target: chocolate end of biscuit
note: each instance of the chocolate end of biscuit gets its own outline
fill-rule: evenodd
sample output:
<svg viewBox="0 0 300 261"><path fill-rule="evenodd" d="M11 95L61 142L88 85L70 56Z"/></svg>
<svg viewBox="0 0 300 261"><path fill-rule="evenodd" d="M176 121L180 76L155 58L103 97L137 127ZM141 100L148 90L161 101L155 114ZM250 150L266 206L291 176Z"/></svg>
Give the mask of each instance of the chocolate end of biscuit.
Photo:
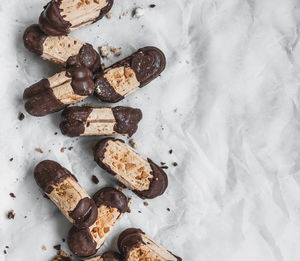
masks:
<svg viewBox="0 0 300 261"><path fill-rule="evenodd" d="M89 96L93 94L95 87L93 80L93 74L88 68L84 67L72 67L67 70L67 76L72 77L72 80L71 85L75 93L81 96Z"/></svg>
<svg viewBox="0 0 300 261"><path fill-rule="evenodd" d="M35 24L34 24L30 26L25 30L23 37L24 44L26 48L30 51L39 55L42 55L43 53L43 44L47 37L40 28L39 25Z"/></svg>
<svg viewBox="0 0 300 261"><path fill-rule="evenodd" d="M105 15L110 11L113 5L114 1L115 0L107 0L107 5L103 8L101 10L98 17L94 20L94 23L103 18L104 16Z"/></svg>
<svg viewBox="0 0 300 261"><path fill-rule="evenodd" d="M69 247L72 252L76 255L82 257L87 257L92 255L96 253L97 251L97 244L94 240L88 228L84 229L79 229L74 226L73 226L69 232L68 234L67 241Z"/></svg>
<svg viewBox="0 0 300 261"><path fill-rule="evenodd" d="M119 250L124 257L127 258L128 258L132 249L135 248L139 247L142 243L143 245L142 234L144 234L144 232L142 230L134 228L131 228L127 229L120 234L118 240L118 246Z"/></svg>
<svg viewBox="0 0 300 261"><path fill-rule="evenodd" d="M138 128L138 124L142 118L142 113L140 109L138 109L127 107L126 107L119 106L112 109L116 122L115 128L114 129L117 133L122 134L127 134L131 136L136 132Z"/></svg>
<svg viewBox="0 0 300 261"><path fill-rule="evenodd" d="M34 177L37 183L47 194L51 193L53 189L53 185L56 185L60 183L66 179L73 176L68 170L64 168L58 163L54 161L48 160L46 160L41 162L35 167L34 172Z"/></svg>
<svg viewBox="0 0 300 261"><path fill-rule="evenodd" d="M108 252L107 252L101 255L101 257L103 260L104 261L123 261L123 260L122 256L118 253L116 252L110 251Z"/></svg>
<svg viewBox="0 0 300 261"><path fill-rule="evenodd" d="M93 197L93 198L98 208L103 205L109 207L118 209L121 212L119 213L123 213L127 212L128 208L128 200L126 196L120 191L116 189L109 187L99 190Z"/></svg>

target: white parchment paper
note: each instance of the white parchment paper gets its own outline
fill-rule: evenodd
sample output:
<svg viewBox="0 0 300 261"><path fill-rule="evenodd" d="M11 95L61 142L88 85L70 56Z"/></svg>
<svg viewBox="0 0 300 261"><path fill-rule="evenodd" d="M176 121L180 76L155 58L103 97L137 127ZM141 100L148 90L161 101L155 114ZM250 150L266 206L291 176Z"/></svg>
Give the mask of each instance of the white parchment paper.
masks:
<svg viewBox="0 0 300 261"><path fill-rule="evenodd" d="M300 261L300 173L299 169L300 143L299 93L300 77L300 48L299 43L300 1L294 0L115 0L112 19L104 19L71 34L76 38L92 43L95 47L107 44L114 47L122 47L122 56L104 60L106 66L127 56L140 47L154 45L162 49L167 57L167 68L160 78L118 104L142 108L144 117L134 138L138 145L138 150L158 163L166 162L168 166L169 188L163 196L149 201L147 206L127 189L125 193L132 198L131 213L125 215L112 232L99 253L116 247L117 236L124 228L139 227L155 240L187 261ZM1 0L0 5L0 81L1 85L0 118L0 260L10 261L29 260L51 260L55 253L53 245L62 244L63 249L68 252L67 244L60 242L66 237L70 224L50 201L44 198L33 178L33 168L40 161L46 159L56 160L76 175L80 183L91 195L104 186L118 186L113 178L97 166L93 159L91 148L99 137L74 139L62 136L58 128L60 113L41 118L35 118L25 113L22 95L25 88L44 77L50 76L60 69L24 49L22 38L24 29L36 21L46 1L32 0ZM139 19L132 19L131 13L135 7L144 7L145 15ZM14 220L7 220L7 212L12 209L17 213ZM96 175L100 181L98 186L91 182L91 175ZM18 112L24 112L26 118L22 121L18 120ZM83 102L104 105L92 98ZM62 147L74 149L61 152ZM41 148L43 153L36 152L35 148ZM156 4L156 8L149 8L149 4ZM8 195L15 192L15 200ZM171 165L177 161L177 168ZM9 246L4 255L5 246Z"/></svg>

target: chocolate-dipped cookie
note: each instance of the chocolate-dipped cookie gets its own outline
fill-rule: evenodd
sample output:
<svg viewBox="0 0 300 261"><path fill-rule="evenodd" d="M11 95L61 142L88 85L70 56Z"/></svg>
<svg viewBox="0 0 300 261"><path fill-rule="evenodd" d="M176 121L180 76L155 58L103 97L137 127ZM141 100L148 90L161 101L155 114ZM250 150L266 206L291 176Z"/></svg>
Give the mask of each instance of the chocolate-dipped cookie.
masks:
<svg viewBox="0 0 300 261"><path fill-rule="evenodd" d="M48 197L52 200L65 216L65 217L77 227L84 228L91 226L96 221L98 212L94 200L90 198L88 194L82 189L74 175L71 174L68 170L64 168L57 162L49 160L46 160L41 162L35 167L34 176L37 183L43 190Z"/></svg>
<svg viewBox="0 0 300 261"><path fill-rule="evenodd" d="M73 106L65 109L62 114L63 121L60 125L60 128L63 134L72 137L80 136L103 135L111 136L112 135L125 135L132 136L137 130L139 121L142 119L142 114L141 110L133 108L118 106L120 107L110 108L105 107L103 108L98 108L83 106L84 107Z"/></svg>
<svg viewBox="0 0 300 261"><path fill-rule="evenodd" d="M75 226L70 229L67 240L69 248L74 254L78 256L85 257L95 254L104 242L109 233L121 217L128 209L128 200L126 196L121 192L113 188L103 188L96 193L93 198L98 208L98 216L96 221L89 228L83 229L79 229Z"/></svg>
<svg viewBox="0 0 300 261"><path fill-rule="evenodd" d="M44 116L61 110L70 104L73 104L88 97L93 94L94 90L93 74L90 70L84 67L72 67L47 79L44 79L33 85L25 89L23 97L28 100L25 104L25 108L28 113L34 116Z"/></svg>
<svg viewBox="0 0 300 261"><path fill-rule="evenodd" d="M155 47L145 47L140 49L135 53L128 57L120 61L96 75L95 86L96 84L95 92L95 96L102 101L114 103L120 101L130 94L136 91L140 88L146 85L159 76L166 66L166 60L165 56L161 50Z"/></svg>
<svg viewBox="0 0 300 261"><path fill-rule="evenodd" d="M112 138L106 138L97 143L94 152L94 158L98 165L113 175L116 179L127 187L134 191L137 195L143 199L151 199L162 195L165 191L168 185L168 178L164 171L151 160L144 157L127 145L121 140Z"/></svg>
<svg viewBox="0 0 300 261"><path fill-rule="evenodd" d="M89 259L84 260L86 261L123 261L123 257L118 253L116 252L110 251L105 253L104 253L100 255L93 257Z"/></svg>
<svg viewBox="0 0 300 261"><path fill-rule="evenodd" d="M109 12L113 4L113 0L98 0L94 1L90 0L86 1L78 0L51 0L45 7L39 18L39 25L42 30L48 35L66 35L72 31L82 27L93 23L101 19L105 14Z"/></svg>

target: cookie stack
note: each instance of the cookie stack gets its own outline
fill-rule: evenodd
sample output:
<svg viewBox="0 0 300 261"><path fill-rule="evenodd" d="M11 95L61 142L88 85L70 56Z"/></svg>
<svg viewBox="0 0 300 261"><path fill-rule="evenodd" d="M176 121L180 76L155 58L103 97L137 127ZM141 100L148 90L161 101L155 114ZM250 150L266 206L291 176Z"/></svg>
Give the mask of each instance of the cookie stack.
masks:
<svg viewBox="0 0 300 261"><path fill-rule="evenodd" d="M114 0L52 0L44 8L39 18L39 23L29 26L24 32L24 43L27 49L39 55L44 59L55 63L63 67L62 71L47 79L43 79L24 90L25 107L26 111L33 116L39 117L63 110L60 128L63 134L72 137L80 136L101 135L111 136L116 135L132 136L137 130L142 116L141 110L124 106L95 108L86 106L66 107L93 95L103 102L115 103L148 84L160 75L165 68L166 62L163 52L155 47L143 47L128 57L105 69L101 68L100 56L93 46L67 35L72 31L100 20L111 8ZM76 255L82 257L88 257L94 255L103 244L112 229L129 208L129 200L121 191L108 187L100 189L93 197L89 196L80 185L75 176L57 162L46 160L41 162L35 167L34 176L37 183L45 193L56 205L73 225L68 234L68 244L71 251ZM98 165L111 174L120 182L142 199L150 199L163 195L168 185L168 179L166 173L150 159L143 156L119 139L111 138L105 138L98 142L94 150L94 158ZM121 253L110 252L88 259L92 261L101 260L132 260L175 261L181 259L157 244L139 229L129 228L119 235L118 246Z"/></svg>

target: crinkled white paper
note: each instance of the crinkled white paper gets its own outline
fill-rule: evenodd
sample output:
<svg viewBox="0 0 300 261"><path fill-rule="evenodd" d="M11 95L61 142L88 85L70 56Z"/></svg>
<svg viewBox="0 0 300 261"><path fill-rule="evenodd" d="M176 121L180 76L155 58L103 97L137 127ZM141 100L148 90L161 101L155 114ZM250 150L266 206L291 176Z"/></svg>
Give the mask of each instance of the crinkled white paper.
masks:
<svg viewBox="0 0 300 261"><path fill-rule="evenodd" d="M118 233L129 227L139 227L155 240L187 261L300 261L300 255L300 107L300 49L299 44L300 2L295 0L115 0L111 19L105 18L97 23L72 33L74 37L92 43L96 47L108 44L113 47L122 47L122 56L103 60L107 66L140 48L149 45L159 46L167 56L167 68L160 78L118 104L142 108L144 117L134 138L138 144L138 150L158 163L166 162L168 166L169 188L163 196L153 200L148 200L149 206L144 206L143 201L125 189L126 194L132 198L131 213L125 215L113 231L99 252L115 249ZM66 237L70 225L55 206L44 197L33 178L33 168L40 161L46 159L56 160L76 175L80 183L91 195L105 185L118 186L113 178L94 163L91 149L99 137L74 139L62 136L59 130L60 113L41 118L35 118L25 113L22 95L24 89L44 77L48 77L60 69L24 49L22 35L25 28L36 21L46 1L32 0L1 0L0 5L0 74L1 78L0 181L0 260L10 261L29 260L34 261L51 260L55 253L53 245L62 244L63 249L69 252L66 244L61 243L61 239ZM137 7L142 7L145 12L141 18L132 18L132 11ZM15 220L8 220L6 216L12 208L16 213ZM98 186L91 182L91 175L96 175L100 181ZM26 117L22 122L18 120L18 112L24 112ZM104 105L91 98L83 103ZM9 197L10 192L16 193L16 200ZM36 152L35 148L41 148L44 153ZM156 4L156 8L149 8L149 4ZM68 148L61 153L62 146ZM177 168L171 165L177 161ZM6 245L7 255L3 254Z"/></svg>

